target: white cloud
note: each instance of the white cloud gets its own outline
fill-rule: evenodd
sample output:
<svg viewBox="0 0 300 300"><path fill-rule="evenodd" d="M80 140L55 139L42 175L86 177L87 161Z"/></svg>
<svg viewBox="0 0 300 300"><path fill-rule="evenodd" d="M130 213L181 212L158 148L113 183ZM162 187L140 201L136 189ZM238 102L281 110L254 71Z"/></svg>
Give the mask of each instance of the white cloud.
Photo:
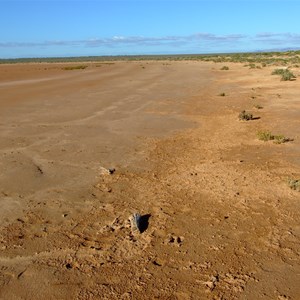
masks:
<svg viewBox="0 0 300 300"><path fill-rule="evenodd" d="M224 41L229 41L227 42L237 41L246 38L246 36L238 34L224 35L216 35L208 33L196 33L196 34L184 36L171 36L155 37L133 36L114 36L110 38L96 38L84 40L68 41L57 40L53 41L35 42L0 42L0 47L5 48L23 47L60 46L74 46L79 45L92 46L94 47L99 46L109 46L125 44L130 45L128 44L151 45L154 43L159 44L164 44L170 42L186 42L186 43L194 41Z"/></svg>
<svg viewBox="0 0 300 300"><path fill-rule="evenodd" d="M111 51L108 49L114 49L115 52L122 52L125 48L128 53L161 51L165 53L169 51L174 53L174 48L179 51L213 52L224 51L250 51L260 49L262 50L277 47L279 50L287 47L294 48L299 48L300 40L300 34L296 33L273 33L263 32L255 35L233 34L228 34L220 35L204 32L199 32L189 35L156 36L126 36L118 35L106 38L94 38L79 40L58 40L30 42L8 42L0 41L0 49L10 51L14 49L27 50L35 48L39 50L42 49L56 49L73 47L73 50L82 48L89 49L99 49L102 53Z"/></svg>

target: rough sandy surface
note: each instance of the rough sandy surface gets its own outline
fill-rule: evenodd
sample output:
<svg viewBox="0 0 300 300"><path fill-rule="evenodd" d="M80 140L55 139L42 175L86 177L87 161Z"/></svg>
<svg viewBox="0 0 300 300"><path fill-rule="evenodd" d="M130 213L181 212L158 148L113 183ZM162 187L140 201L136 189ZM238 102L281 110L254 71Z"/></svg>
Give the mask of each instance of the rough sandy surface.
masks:
<svg viewBox="0 0 300 300"><path fill-rule="evenodd" d="M300 299L300 252L300 193L289 188L287 182L289 178L300 179L300 80L282 83L278 76L270 76L272 68L249 69L239 64L229 64L230 71L221 71L222 64L198 62L117 62L113 64L89 64L88 69L67 71L61 69L67 64L38 64L0 65L0 299L296 299ZM293 142L281 144L259 141L256 135L259 130L267 130L293 138ZM147 227L143 234L131 230L129 218L135 211L141 213ZM252 112L257 119L246 122L238 121L238 113L244 109ZM112 175L107 172L108 167L117 169ZM264 109L254 109L254 104L260 104ZM225 97L218 96L224 91Z"/></svg>

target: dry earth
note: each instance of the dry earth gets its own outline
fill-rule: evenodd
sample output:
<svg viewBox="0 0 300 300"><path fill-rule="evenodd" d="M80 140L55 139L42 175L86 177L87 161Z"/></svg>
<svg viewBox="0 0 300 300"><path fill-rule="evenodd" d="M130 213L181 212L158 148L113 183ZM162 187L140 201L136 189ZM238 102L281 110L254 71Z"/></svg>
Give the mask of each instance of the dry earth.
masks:
<svg viewBox="0 0 300 300"><path fill-rule="evenodd" d="M0 65L0 299L296 299L300 299L300 192L290 189L287 183L289 178L300 179L300 80L282 83L278 76L270 76L272 68L250 69L240 64L228 64L229 71L221 71L222 64L203 62L149 62L90 63L87 69L67 71L61 68L68 64L32 64ZM294 138L292 142L281 144L259 141L256 134L260 129ZM147 227L143 233L132 232L129 217L135 212L142 214ZM253 113L258 119L246 122L238 120L238 113L244 109ZM117 170L112 174L108 174L109 167ZM264 109L254 109L255 104L261 105Z"/></svg>

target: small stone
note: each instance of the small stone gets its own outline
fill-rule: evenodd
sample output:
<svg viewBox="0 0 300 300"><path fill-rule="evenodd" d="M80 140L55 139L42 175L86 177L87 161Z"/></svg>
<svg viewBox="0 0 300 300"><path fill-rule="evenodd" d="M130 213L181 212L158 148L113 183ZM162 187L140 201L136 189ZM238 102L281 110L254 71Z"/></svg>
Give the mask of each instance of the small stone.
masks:
<svg viewBox="0 0 300 300"><path fill-rule="evenodd" d="M138 213L134 213L130 219L132 231L136 231L141 232L140 223L141 219L141 215Z"/></svg>
<svg viewBox="0 0 300 300"><path fill-rule="evenodd" d="M114 168L110 168L108 169L109 173L110 174L111 174L115 173L116 169Z"/></svg>

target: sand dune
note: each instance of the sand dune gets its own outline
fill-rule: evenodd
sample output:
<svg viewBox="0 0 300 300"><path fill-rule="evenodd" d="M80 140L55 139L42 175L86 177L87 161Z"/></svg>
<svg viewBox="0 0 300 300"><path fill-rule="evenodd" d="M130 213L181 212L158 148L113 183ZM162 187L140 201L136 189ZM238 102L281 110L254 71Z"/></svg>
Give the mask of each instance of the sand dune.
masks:
<svg viewBox="0 0 300 300"><path fill-rule="evenodd" d="M229 71L220 71L221 64L206 62L122 62L108 64L89 63L85 70L63 71L64 64L32 64L0 65L0 266L0 299L298 299L300 295L299 279L300 193L288 186L288 178L300 179L299 96L299 81L283 82L271 75L272 68L248 69L239 64L229 64ZM279 144L257 140L257 131L266 130L292 138L292 142ZM147 216L148 224L143 234L132 230L129 217L136 212ZM238 114L243 110L250 111L258 119L246 122L238 120ZM108 168L115 168L115 172L109 175ZM254 108L255 103L261 105L263 109Z"/></svg>

